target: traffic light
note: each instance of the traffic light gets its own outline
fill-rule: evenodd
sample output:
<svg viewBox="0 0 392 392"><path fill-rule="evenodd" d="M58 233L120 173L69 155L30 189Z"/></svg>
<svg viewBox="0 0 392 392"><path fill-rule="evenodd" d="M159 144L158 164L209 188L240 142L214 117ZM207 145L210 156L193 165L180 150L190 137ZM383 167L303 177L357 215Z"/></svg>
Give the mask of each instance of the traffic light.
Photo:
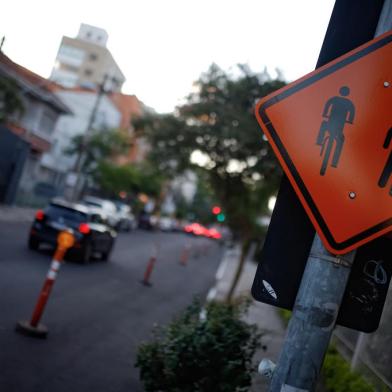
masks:
<svg viewBox="0 0 392 392"><path fill-rule="evenodd" d="M220 212L217 216L217 217L218 222L222 222L221 223L225 221L225 214L221 213Z"/></svg>
<svg viewBox="0 0 392 392"><path fill-rule="evenodd" d="M216 205L212 207L212 213L216 216L216 220L221 223L225 221L225 215L222 211L222 208L220 206Z"/></svg>
<svg viewBox="0 0 392 392"><path fill-rule="evenodd" d="M221 207L217 206L215 206L212 208L212 212L215 216L216 215L220 214L222 210L221 211Z"/></svg>

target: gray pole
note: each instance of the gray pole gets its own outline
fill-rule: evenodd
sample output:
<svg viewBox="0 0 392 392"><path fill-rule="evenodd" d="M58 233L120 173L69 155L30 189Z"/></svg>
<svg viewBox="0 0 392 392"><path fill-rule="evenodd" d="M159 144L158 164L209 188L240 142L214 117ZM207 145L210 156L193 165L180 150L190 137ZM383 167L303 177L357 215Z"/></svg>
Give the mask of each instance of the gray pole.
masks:
<svg viewBox="0 0 392 392"><path fill-rule="evenodd" d="M91 112L86 130L83 136L81 148L77 156L74 168L74 172L76 176L75 184L73 190L72 189L71 201L76 201L78 197L79 189L81 181L82 167L84 162L86 149L88 148L88 139L92 130L92 127L94 123L99 106L102 97L105 92L105 84L109 76L105 73L103 82L99 86L99 90L93 107Z"/></svg>
<svg viewBox="0 0 392 392"><path fill-rule="evenodd" d="M295 303L292 317L289 323L286 337L279 360L271 381L270 392L300 392L313 391L316 386L317 379L321 369L333 330L352 266L356 250L341 256L332 255L324 247L318 235L316 234L310 253ZM392 28L392 0L385 0L376 30L375 37L384 33Z"/></svg>
<svg viewBox="0 0 392 392"><path fill-rule="evenodd" d="M274 392L281 391L300 392L314 390L316 383L333 330L350 272L352 263L355 256L355 250L343 256L334 256L325 249L318 235L316 234L310 253L296 300L292 316L290 320L286 337L280 358L273 375L270 390Z"/></svg>

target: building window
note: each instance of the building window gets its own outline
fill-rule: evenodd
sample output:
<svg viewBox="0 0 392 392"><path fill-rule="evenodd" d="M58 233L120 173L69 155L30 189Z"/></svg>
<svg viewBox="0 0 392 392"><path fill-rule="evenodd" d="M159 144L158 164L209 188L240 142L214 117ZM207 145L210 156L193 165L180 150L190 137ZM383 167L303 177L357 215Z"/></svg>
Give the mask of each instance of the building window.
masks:
<svg viewBox="0 0 392 392"><path fill-rule="evenodd" d="M71 72L73 73L77 73L79 69L79 67L72 65L64 63L62 64L61 64L59 68L65 71Z"/></svg>
<svg viewBox="0 0 392 392"><path fill-rule="evenodd" d="M91 53L89 56L90 61L96 61L98 57L98 55L94 53Z"/></svg>
<svg viewBox="0 0 392 392"><path fill-rule="evenodd" d="M74 87L76 84L78 79L78 75L74 73L72 73L63 69L57 69L53 71L51 78L54 81L66 87Z"/></svg>
<svg viewBox="0 0 392 392"><path fill-rule="evenodd" d="M93 72L91 69L85 69L84 72L85 76L92 76Z"/></svg>
<svg viewBox="0 0 392 392"><path fill-rule="evenodd" d="M57 117L58 116L54 113L50 111L46 110L45 109L42 115L39 127L39 131L44 132L42 133L48 134L52 133L52 132L54 128Z"/></svg>
<svg viewBox="0 0 392 392"><path fill-rule="evenodd" d="M85 55L84 51L78 48L73 47L69 45L62 45L59 50L57 57L57 59L59 63L63 63L69 65L75 66L77 67L81 65L84 60Z"/></svg>
<svg viewBox="0 0 392 392"><path fill-rule="evenodd" d="M115 89L117 89L120 85L119 81L114 77L112 79L112 87Z"/></svg>

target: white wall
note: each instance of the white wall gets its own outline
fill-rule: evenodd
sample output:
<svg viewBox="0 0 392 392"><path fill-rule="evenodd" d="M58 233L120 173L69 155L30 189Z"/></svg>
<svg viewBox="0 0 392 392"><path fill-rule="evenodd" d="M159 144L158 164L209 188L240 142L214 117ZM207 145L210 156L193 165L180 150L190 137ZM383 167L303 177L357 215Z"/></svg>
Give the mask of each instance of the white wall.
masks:
<svg viewBox="0 0 392 392"><path fill-rule="evenodd" d="M56 92L56 94L72 111L73 115L64 115L59 118L52 136L52 149L47 153L45 153L41 160L41 165L57 172L65 173L73 169L75 162L76 156L69 156L64 153L64 150L71 145L72 137L86 132L90 116L96 101L96 93L89 92L65 91ZM96 116L97 120L93 127L96 129L111 129L119 127L121 119L121 114L111 101L106 96L102 96Z"/></svg>

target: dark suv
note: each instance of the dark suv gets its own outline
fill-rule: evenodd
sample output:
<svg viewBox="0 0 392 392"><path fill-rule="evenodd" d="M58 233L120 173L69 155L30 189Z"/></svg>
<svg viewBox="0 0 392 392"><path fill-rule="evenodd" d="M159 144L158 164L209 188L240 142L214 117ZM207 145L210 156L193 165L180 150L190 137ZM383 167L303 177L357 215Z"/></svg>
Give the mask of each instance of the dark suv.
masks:
<svg viewBox="0 0 392 392"><path fill-rule="evenodd" d="M75 245L67 251L66 257L74 259L83 263L88 263L93 253L100 253L102 260L108 260L111 251L116 237L116 232L106 225L100 215L83 205L57 200L52 202L43 210L38 210L31 228L28 243L29 248L35 250L39 248L40 244L47 244L56 246L58 233L65 229L72 229L75 237Z"/></svg>

